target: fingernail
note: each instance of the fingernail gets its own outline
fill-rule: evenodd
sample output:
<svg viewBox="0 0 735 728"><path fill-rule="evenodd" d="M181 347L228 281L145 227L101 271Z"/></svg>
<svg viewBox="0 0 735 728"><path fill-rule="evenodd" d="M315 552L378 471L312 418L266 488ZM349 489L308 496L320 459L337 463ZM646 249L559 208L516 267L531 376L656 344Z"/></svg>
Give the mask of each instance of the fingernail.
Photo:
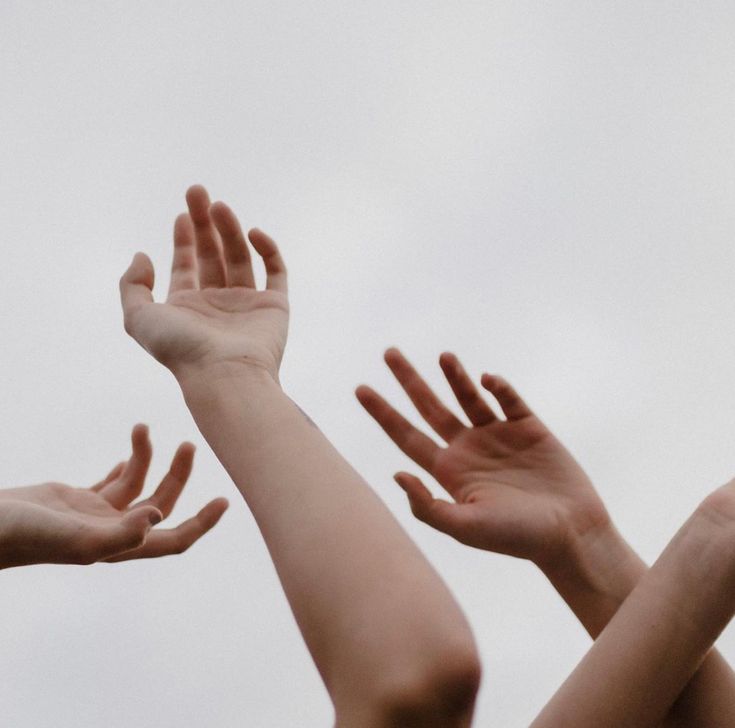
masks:
<svg viewBox="0 0 735 728"><path fill-rule="evenodd" d="M149 514L149 521L151 526L155 526L162 521L162 514L157 511L151 511Z"/></svg>

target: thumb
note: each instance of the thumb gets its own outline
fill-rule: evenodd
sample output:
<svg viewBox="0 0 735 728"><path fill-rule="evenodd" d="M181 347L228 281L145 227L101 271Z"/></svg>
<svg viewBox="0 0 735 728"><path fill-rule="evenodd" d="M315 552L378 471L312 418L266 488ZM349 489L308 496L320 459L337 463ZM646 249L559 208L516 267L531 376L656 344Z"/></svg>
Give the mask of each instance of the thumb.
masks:
<svg viewBox="0 0 735 728"><path fill-rule="evenodd" d="M155 277L154 270L151 260L145 253L137 252L128 268L121 278L119 283L122 305L125 317L126 331L128 328L130 315L142 306L153 302L152 291Z"/></svg>
<svg viewBox="0 0 735 728"><path fill-rule="evenodd" d="M145 541L152 527L162 521L162 514L158 509L152 506L142 506L128 511L116 526L107 533L105 539L100 539L99 546L98 560L106 558L141 546Z"/></svg>
<svg viewBox="0 0 735 728"><path fill-rule="evenodd" d="M461 504L449 502L443 499L435 498L419 478L408 473L400 472L393 476L398 485L406 492L413 515L419 520L436 529L461 541L466 535L471 525L466 507Z"/></svg>

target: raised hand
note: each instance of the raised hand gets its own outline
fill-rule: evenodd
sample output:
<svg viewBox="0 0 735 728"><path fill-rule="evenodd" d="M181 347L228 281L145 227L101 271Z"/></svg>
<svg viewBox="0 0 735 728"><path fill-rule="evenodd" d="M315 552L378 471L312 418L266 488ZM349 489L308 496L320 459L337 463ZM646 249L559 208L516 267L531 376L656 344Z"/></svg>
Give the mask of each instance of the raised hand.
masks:
<svg viewBox="0 0 735 728"><path fill-rule="evenodd" d="M480 384L493 395L505 416L503 420L483 398L454 354L443 353L438 362L470 424L466 425L445 406L397 348L385 353L386 362L427 424L447 443L444 448L415 427L370 387L362 385L355 391L360 402L399 448L440 483L454 502L435 498L418 477L402 471L394 477L407 494L414 515L422 521L468 545L531 560L539 564L558 559L578 539L609 524L609 517L585 472L507 382L499 376L483 374Z"/></svg>
<svg viewBox="0 0 735 728"><path fill-rule="evenodd" d="M207 367L251 365L265 369L276 381L287 337L288 309L286 269L275 242L263 232L252 228L246 238L234 213L222 201L211 205L206 190L200 186L192 186L186 196L189 211L176 218L174 233L174 254L169 292L165 303L153 303L154 270L150 258L138 252L120 282L126 329L143 347L178 376ZM267 273L266 290L256 290L249 243L262 259Z"/></svg>
<svg viewBox="0 0 735 728"><path fill-rule="evenodd" d="M152 453L147 427L138 424L132 431L132 454L129 460L119 463L103 480L89 488L76 488L56 483L0 490L0 568L41 563L90 564L99 561L117 561L164 556L183 552L214 526L227 508L227 499L214 499L192 517L172 529L152 529L156 525L169 516L190 476L195 446L185 442L177 450L168 472L151 497L135 502L142 492Z"/></svg>

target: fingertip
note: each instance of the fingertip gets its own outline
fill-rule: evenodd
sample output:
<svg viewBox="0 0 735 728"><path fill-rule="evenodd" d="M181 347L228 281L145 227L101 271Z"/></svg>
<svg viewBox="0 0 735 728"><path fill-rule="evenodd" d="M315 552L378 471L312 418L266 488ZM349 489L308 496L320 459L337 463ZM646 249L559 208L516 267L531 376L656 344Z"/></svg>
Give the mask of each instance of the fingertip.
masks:
<svg viewBox="0 0 735 728"><path fill-rule="evenodd" d="M399 361L403 358L402 352L395 346L391 346L385 350L383 357L385 361L390 367L391 363L395 363Z"/></svg>
<svg viewBox="0 0 735 728"><path fill-rule="evenodd" d="M195 449L191 443L185 442L179 445L172 459L171 464L168 472L184 482L188 481L193 468Z"/></svg>
<svg viewBox="0 0 735 728"><path fill-rule="evenodd" d="M394 474L394 479L398 484L410 497L415 494L414 492L417 479L409 473L402 471L400 471Z"/></svg>
<svg viewBox="0 0 735 728"><path fill-rule="evenodd" d="M442 368L453 368L457 366L458 360L457 356L453 352L445 351L440 354L439 359L439 363Z"/></svg>
<svg viewBox="0 0 735 728"><path fill-rule="evenodd" d="M236 232L240 228L238 219L234 212L225 202L218 200L213 203L209 208L209 213L216 227L222 232L228 231L232 233Z"/></svg>
<svg viewBox="0 0 735 728"><path fill-rule="evenodd" d="M228 499L224 497L219 497L210 502L216 515L216 523L228 509L230 505L230 503Z"/></svg>
<svg viewBox="0 0 735 728"><path fill-rule="evenodd" d="M208 197L208 193L203 184L196 183L189 186L186 191L185 196L188 203L191 199L196 200L203 196Z"/></svg>
<svg viewBox="0 0 735 728"><path fill-rule="evenodd" d="M149 439L150 432L149 427L146 423L137 423L133 428L131 434L131 439L134 445L145 441Z"/></svg>
<svg viewBox="0 0 735 728"><path fill-rule="evenodd" d="M480 381L483 387L487 389L491 389L494 385L496 380L494 376L486 372L481 375Z"/></svg>
<svg viewBox="0 0 735 728"><path fill-rule="evenodd" d="M124 519L127 523L130 530L141 536L141 540L144 540L146 535L151 528L160 523L163 519L163 514L159 509L151 505L146 505L132 508L127 513Z"/></svg>
<svg viewBox="0 0 735 728"><path fill-rule="evenodd" d="M141 251L136 251L127 269L121 278L120 283L140 283L150 288L153 287L155 273L153 265L148 255Z"/></svg>
<svg viewBox="0 0 735 728"><path fill-rule="evenodd" d="M205 187L199 184L196 184L189 187L186 192L186 200L193 223L206 223L209 217L210 202L208 193Z"/></svg>
<svg viewBox="0 0 735 728"><path fill-rule="evenodd" d="M510 389L507 380L499 374L492 374L484 373L482 376L481 381L486 388L493 392L500 392L506 389L506 394Z"/></svg>
<svg viewBox="0 0 735 728"><path fill-rule="evenodd" d="M217 200L210 205L210 214L214 217L221 216L231 211L228 205L224 202L220 200Z"/></svg>
<svg viewBox="0 0 735 728"><path fill-rule="evenodd" d="M198 515L199 522L203 525L204 532L208 531L216 525L220 520L229 506L229 501L221 497L211 501L202 508Z"/></svg>
<svg viewBox="0 0 735 728"><path fill-rule="evenodd" d="M182 212L175 218L174 225L174 236L175 242L184 243L189 243L191 239L190 233L193 227L193 223L190 214L187 212Z"/></svg>
<svg viewBox="0 0 735 728"><path fill-rule="evenodd" d="M412 511L414 510L415 500L414 495L410 486L406 473L398 472L393 475L393 478L396 483L403 491L407 498Z"/></svg>
<svg viewBox="0 0 735 728"><path fill-rule="evenodd" d="M177 449L177 454L190 456L192 459L194 455L196 450L194 443L187 441L183 441Z"/></svg>
<svg viewBox="0 0 735 728"><path fill-rule="evenodd" d="M266 257L278 252L278 246L274 239L257 226L249 229L247 236L249 241L253 246L261 257ZM283 268L282 261L280 261L279 268ZM282 272L286 272L284 267Z"/></svg>

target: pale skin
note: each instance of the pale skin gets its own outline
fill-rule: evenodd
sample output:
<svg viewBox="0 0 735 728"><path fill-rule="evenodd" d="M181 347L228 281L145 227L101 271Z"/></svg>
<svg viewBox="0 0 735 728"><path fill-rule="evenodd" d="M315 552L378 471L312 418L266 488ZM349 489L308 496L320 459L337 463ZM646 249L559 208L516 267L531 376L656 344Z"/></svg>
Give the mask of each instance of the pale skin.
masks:
<svg viewBox="0 0 735 728"><path fill-rule="evenodd" d="M255 290L248 244L229 208L220 203L211 207L204 188L194 187L186 194L190 212L177 219L171 289L165 305L152 302L153 266L140 253L120 282L127 331L175 373L194 418L253 510L303 634L335 704L336 726L469 726L480 673L473 640L463 616L440 580L366 485L281 390L278 375L288 321L285 268L275 243L259 230L250 231L247 241L263 260L268 276L266 291ZM494 395L506 418L502 420L481 397L454 356L442 355L441 365L472 426L468 427L440 403L398 351L390 350L385 358L428 423L448 444L442 448L414 428L370 388L359 387L357 396L399 446L446 488L455 502L436 500L416 476L397 474L417 517L471 545L532 560L540 566L595 637L607 625L591 650L535 721L534 728L635 727L666 725L729 725L732 674L710 647L735 611L735 484L724 486L702 503L649 572L622 540L581 468L502 378L484 374L481 384ZM139 501L152 455L146 427L137 425L132 434L133 455L88 489L52 483L0 491L0 568L38 563L87 563L157 557L183 551L217 523L228 503L218 498L172 530L152 528L169 515L190 475L194 446L184 442L153 495Z"/></svg>
<svg viewBox="0 0 735 728"><path fill-rule="evenodd" d="M185 442L179 447L163 480L148 498L140 499L152 455L152 449L146 425L137 425L131 433L132 453L128 460L117 464L104 479L90 487L79 488L57 483L11 488L0 490L0 568L46 563L69 564L90 564L101 561L113 562L156 557L182 553L213 527L227 508L227 499L219 498L208 503L195 515L171 529L154 528L170 515L190 475L194 453L194 445Z"/></svg>
<svg viewBox="0 0 735 728"><path fill-rule="evenodd" d="M187 193L188 212L178 217L174 229L174 254L168 298L160 303L153 302L153 267L146 255L138 253L120 283L126 330L152 355L174 373L196 423L249 505L265 540L297 622L334 705L337 727L470 726L480 669L473 638L463 614L441 580L372 490L283 392L278 372L286 341L288 321L287 277L284 262L274 240L256 228L244 234L234 213L220 201L211 205L205 188L194 186ZM254 287L253 257L260 257L267 273L265 290Z"/></svg>
<svg viewBox="0 0 735 728"><path fill-rule="evenodd" d="M592 725L601 728L652 728L661 725L672 704L704 659L709 649L735 612L735 480L709 495L678 532L653 566L643 577L587 654L533 723L532 728L580 727Z"/></svg>
<svg viewBox="0 0 735 728"><path fill-rule="evenodd" d="M210 206L205 189L196 186L186 194L190 212L176 220L172 284L166 304L152 301L153 269L148 257L138 254L120 282L127 331L176 375L195 420L250 506L267 543L298 624L334 703L337 726L468 726L480 671L471 635L456 604L423 558L374 495L281 390L277 374L286 337L287 311L285 267L273 240L253 229L247 241L263 260L268 276L265 292L253 288L248 243L230 209L220 203ZM461 536L468 543L536 560L579 612L594 635L616 614L591 651L538 718L537 728L597 726L658 726L735 608L722 594L735 593L730 558L722 558L722 548L735 539L728 527L711 529L723 510L705 503L620 608L633 585L614 578L623 563L637 563L630 549L609 550L610 518L580 469L560 447L502 379L484 378L506 413L507 424L475 399L461 380L453 383L473 426L468 428L427 400L425 388L415 400L450 447L440 448L405 422L373 393L361 387L359 398L387 413L386 428L408 453L452 488L455 504L436 501L415 476L398 475L417 515ZM519 472L538 464L559 478L558 488L548 486L548 476L538 473L533 484ZM492 503L494 527L486 530L477 514ZM513 511L516 497L532 521ZM467 463L471 478L457 471L457 463ZM443 364L456 372L457 364L446 356ZM405 362L393 361L393 366L406 373ZM452 456L440 455L456 443ZM588 577L579 583L577 568ZM481 428L493 436L486 443Z"/></svg>
<svg viewBox="0 0 735 728"><path fill-rule="evenodd" d="M593 639L601 633L640 581L643 592L637 596L638 612L631 606L615 629L617 644L608 637L603 647L596 647L597 662L590 672L598 677L610 656L604 646L626 645L628 658L650 667L639 632L647 633L636 621L648 609L658 609L656 590L644 585L677 578L671 555L666 563L672 568L657 571L656 582L645 582L647 567L620 535L588 477L565 448L531 410L509 383L497 375L483 374L479 384L497 400L502 416L487 402L454 354L443 353L439 363L469 423L462 422L434 393L398 349L388 349L384 359L428 425L444 442L443 446L413 426L375 391L364 384L355 391L360 402L401 450L434 478L452 500L436 499L417 476L401 472L394 477L406 493L416 518L468 545L531 560L536 563L579 618ZM735 675L715 649L704 655L715 635L704 617L699 631L691 634L689 659L680 656L678 677L670 682L680 688L655 702L654 722L636 722L636 707L628 703L630 725L709 726L726 728L735 722ZM559 695L553 711L541 716L565 714L564 726L574 725L562 706L571 694L569 690ZM685 603L690 594L684 591L671 596L671 604ZM576 706L582 693L594 704L587 687L574 691ZM621 675L636 675L639 685L648 685L636 671L622 670ZM587 668L581 668L573 677L578 687ZM706 531L707 519L695 519L700 531ZM663 641L649 647L660 656ZM658 685L659 677L653 667L648 672ZM683 564L693 555L680 555ZM711 587L699 593L712 594Z"/></svg>

